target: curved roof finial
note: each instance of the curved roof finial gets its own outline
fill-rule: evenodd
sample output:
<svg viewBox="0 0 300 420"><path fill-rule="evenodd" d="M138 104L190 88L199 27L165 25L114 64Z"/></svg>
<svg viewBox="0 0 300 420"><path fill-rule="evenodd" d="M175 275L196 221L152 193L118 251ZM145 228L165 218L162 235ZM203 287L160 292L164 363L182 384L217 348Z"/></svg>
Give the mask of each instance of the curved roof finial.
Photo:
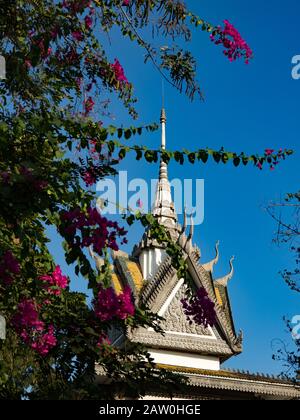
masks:
<svg viewBox="0 0 300 420"><path fill-rule="evenodd" d="M219 249L220 241L218 240L215 245L215 250L216 254L214 259L209 262L205 264L203 264L203 267L205 270L210 272L213 273L214 266L218 263L219 259Z"/></svg>
<svg viewBox="0 0 300 420"><path fill-rule="evenodd" d="M184 207L184 213L183 217L184 215L182 230L181 229L181 234L185 233L187 225L187 218L186 207Z"/></svg>
<svg viewBox="0 0 300 420"><path fill-rule="evenodd" d="M192 216L190 216L190 229L189 234L187 238L186 243L184 248L187 253L190 253L192 250L193 249L192 240L194 233L194 220Z"/></svg>
<svg viewBox="0 0 300 420"><path fill-rule="evenodd" d="M234 273L234 269L233 262L235 258L236 257L232 256L229 263L230 265L230 273L225 276L221 278L215 280L215 282L217 285L221 285L225 287L227 287L228 283L229 280L232 279Z"/></svg>
<svg viewBox="0 0 300 420"><path fill-rule="evenodd" d="M188 241L191 241L193 237L194 233L194 221L193 216L190 216L190 231L188 237Z"/></svg>
<svg viewBox="0 0 300 420"><path fill-rule="evenodd" d="M95 261L97 269L100 271L102 267L103 267L105 263L104 259L100 257L96 254L94 252L92 246L90 246L89 249L89 253L90 255Z"/></svg>

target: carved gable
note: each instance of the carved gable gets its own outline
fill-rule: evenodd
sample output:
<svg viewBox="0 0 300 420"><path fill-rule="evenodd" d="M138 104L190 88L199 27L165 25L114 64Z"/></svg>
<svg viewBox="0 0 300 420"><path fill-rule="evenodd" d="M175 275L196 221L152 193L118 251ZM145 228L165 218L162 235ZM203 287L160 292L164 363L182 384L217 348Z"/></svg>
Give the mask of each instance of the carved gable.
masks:
<svg viewBox="0 0 300 420"><path fill-rule="evenodd" d="M169 305L160 315L166 319L160 323L160 324L166 333L171 332L175 332L185 334L192 334L200 336L213 336L211 328L206 328L188 320L186 315L185 315L181 301L182 299L186 298L186 286L182 285Z"/></svg>

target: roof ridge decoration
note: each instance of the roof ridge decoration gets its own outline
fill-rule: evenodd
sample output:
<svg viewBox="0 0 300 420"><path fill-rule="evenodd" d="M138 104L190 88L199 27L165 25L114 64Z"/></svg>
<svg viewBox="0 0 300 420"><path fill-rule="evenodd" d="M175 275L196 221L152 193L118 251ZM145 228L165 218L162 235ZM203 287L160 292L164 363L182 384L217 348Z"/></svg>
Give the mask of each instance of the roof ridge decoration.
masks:
<svg viewBox="0 0 300 420"><path fill-rule="evenodd" d="M192 242L194 234L194 220L192 216L190 216L190 228L188 236L186 235L187 223L187 218L186 207L184 210L184 217L183 224L178 237L176 241L181 247L183 251L187 253L188 255L193 252L195 252L197 256L197 259L199 259L201 255L200 249L197 247L193 246L193 242Z"/></svg>
<svg viewBox="0 0 300 420"><path fill-rule="evenodd" d="M219 249L220 241L218 240L215 245L215 249L216 253L215 258L213 259L209 262L202 265L205 270L211 272L209 273L213 274L214 266L218 263L219 259Z"/></svg>
<svg viewBox="0 0 300 420"><path fill-rule="evenodd" d="M175 367L170 365L158 364L155 367L173 371L188 377L191 396L196 397L199 395L199 391L196 391L197 387L204 389L216 389L233 391L239 393L249 393L254 395L258 398L266 396L266 399L286 399L300 400L300 387L292 381L285 380L275 376L263 375L262 376L242 371L229 370L211 371L203 369ZM178 397L180 397L180 393L178 393ZM196 392L193 392L193 387Z"/></svg>
<svg viewBox="0 0 300 420"><path fill-rule="evenodd" d="M161 290L165 284L170 278L174 277L176 273L176 269L172 266L171 261L171 257L168 256L161 265L158 270L154 277L148 282L146 284L141 293L140 300L149 304L153 302L160 293Z"/></svg>
<svg viewBox="0 0 300 420"><path fill-rule="evenodd" d="M226 275L220 278L216 279L214 281L216 285L220 285L226 287L228 286L228 281L232 279L234 273L234 269L233 262L235 258L236 257L232 256L229 263L230 265L230 272Z"/></svg>
<svg viewBox="0 0 300 420"><path fill-rule="evenodd" d="M220 325L232 348L235 353L240 353L242 350L242 343L243 335L241 331L237 336L232 324L226 315L223 309L219 304L216 297L215 291L213 287L213 283L209 274L197 260L196 256L192 252L189 256L189 259L192 264L193 265L199 279L201 279L203 286L207 292L209 297L213 302L215 304L215 308L217 315L218 320L220 321Z"/></svg>

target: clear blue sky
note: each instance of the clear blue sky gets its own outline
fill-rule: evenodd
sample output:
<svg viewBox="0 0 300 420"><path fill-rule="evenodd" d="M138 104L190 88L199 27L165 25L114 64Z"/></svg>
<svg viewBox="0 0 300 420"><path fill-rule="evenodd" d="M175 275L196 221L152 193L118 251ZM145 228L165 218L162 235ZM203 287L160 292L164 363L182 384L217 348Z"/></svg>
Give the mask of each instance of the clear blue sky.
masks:
<svg viewBox="0 0 300 420"><path fill-rule="evenodd" d="M271 242L277 227L262 208L269 202L299 189L299 119L300 81L294 81L291 77L291 58L300 53L299 34L300 3L296 0L276 0L265 2L258 0L203 0L186 2L197 14L216 25L227 18L236 26L253 49L256 56L249 66L240 63L231 63L223 56L221 48L213 45L201 30L195 31L191 48L198 61L198 77L206 98L204 103L197 101L190 103L188 99L166 85L167 131L168 149L211 147L247 152L262 152L266 148L292 147L297 153L272 172L267 169L261 172L253 167L234 168L231 164L218 166L214 163L180 166L174 163L169 166L170 178L205 178L205 219L203 224L195 230L195 240L202 250L202 261L206 263L214 254L215 240L221 240L221 259L216 269L216 277L228 272L228 260L233 253L236 257L235 275L229 287L236 327L244 332L244 350L242 355L228 362L227 366L255 371L277 373L281 371L281 366L272 360L271 340L281 338L291 343L281 317L300 314L299 295L293 294L283 282L278 272L292 263L290 254L287 249L277 247ZM135 84L141 124L158 121L161 101L161 78L151 64L143 65L143 50L123 42L118 34L114 33L111 38L111 58L118 57L123 65L129 80ZM129 177L143 177L147 180L157 177L157 166L135 161L130 158L122 164L122 169L129 170ZM132 123L120 104L113 102L116 118L113 124L125 126ZM136 140L151 147L158 147L160 139L158 132ZM129 236L128 251L140 239L141 231L134 227ZM59 263L64 264L58 241L54 240L51 246ZM74 280L74 287L81 289L83 280ZM72 269L66 268L67 273L74 277Z"/></svg>

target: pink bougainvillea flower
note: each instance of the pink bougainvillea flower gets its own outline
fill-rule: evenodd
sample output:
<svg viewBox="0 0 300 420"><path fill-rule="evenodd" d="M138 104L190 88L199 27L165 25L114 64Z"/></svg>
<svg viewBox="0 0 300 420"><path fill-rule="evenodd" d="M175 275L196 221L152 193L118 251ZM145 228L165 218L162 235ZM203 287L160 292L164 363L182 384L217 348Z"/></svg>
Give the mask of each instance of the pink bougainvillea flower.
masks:
<svg viewBox="0 0 300 420"><path fill-rule="evenodd" d="M121 83L128 83L128 81L124 73L124 70L120 63L118 59L115 59L114 63L111 65L113 70L115 74L116 80Z"/></svg>
<svg viewBox="0 0 300 420"><path fill-rule="evenodd" d="M132 294L131 290L129 286L126 286L121 294L118 295L118 303L119 307L117 311L116 316L120 319L125 319L129 316L133 316L135 312L135 308L132 299Z"/></svg>
<svg viewBox="0 0 300 420"><path fill-rule="evenodd" d="M82 13L87 7L91 7L91 0L63 0L62 3L62 7L66 8L73 13L76 14L81 12Z"/></svg>
<svg viewBox="0 0 300 420"><path fill-rule="evenodd" d="M130 0L123 0L123 1L122 5L125 6L129 6Z"/></svg>
<svg viewBox="0 0 300 420"><path fill-rule="evenodd" d="M195 295L188 299L182 299L181 302L185 313L190 323L194 322L205 327L211 326L215 325L216 321L216 317L215 306L209 297L205 289L201 288L197 290Z"/></svg>
<svg viewBox="0 0 300 420"><path fill-rule="evenodd" d="M40 280L44 282L44 286L48 293L51 294L55 295L59 295L61 294L61 290L67 288L68 284L68 278L62 274L62 272L60 267L58 264L55 269L51 275L46 275L40 276Z"/></svg>
<svg viewBox="0 0 300 420"><path fill-rule="evenodd" d="M110 346L112 343L111 341L106 334L102 333L99 338L97 343L97 347L102 348L106 346Z"/></svg>
<svg viewBox="0 0 300 420"><path fill-rule="evenodd" d="M87 30L91 29L93 22L93 20L89 15L85 17L84 22L85 20L85 25L86 29L89 29Z"/></svg>
<svg viewBox="0 0 300 420"><path fill-rule="evenodd" d="M253 52L249 46L246 42L241 36L237 29L227 20L225 20L223 30L220 26L216 28L214 35L210 35L211 40L217 45L223 44L224 49L224 55L226 55L231 62L236 60L239 58L244 57L246 65L248 64L250 59L253 57Z"/></svg>
<svg viewBox="0 0 300 420"><path fill-rule="evenodd" d="M12 317L12 324L17 332L25 343L42 356L46 356L52 347L53 347L58 343L54 334L54 326L50 325L46 327L44 322L39 319L38 306L34 300L30 299L23 299L18 305L16 314Z"/></svg>
<svg viewBox="0 0 300 420"><path fill-rule="evenodd" d="M122 320L125 320L128 316L133 316L135 312L135 308L132 299L132 293L130 288L126 286L121 294L117 295L115 291L112 287L105 289L100 285L99 291L97 297L94 301L94 306L95 314L97 318L104 322L109 321L115 318Z"/></svg>
<svg viewBox="0 0 300 420"><path fill-rule="evenodd" d="M89 114L93 110L95 103L92 98L93 97L88 97L84 102L85 115Z"/></svg>
<svg viewBox="0 0 300 420"><path fill-rule="evenodd" d="M37 331L42 331L44 328L44 322L39 320L39 316L36 303L31 299L23 299L18 305L17 312L14 316L12 320L13 325L15 326L18 331L24 329L22 328L34 329Z"/></svg>
<svg viewBox="0 0 300 420"><path fill-rule="evenodd" d="M54 325L49 325L48 330L39 335L35 336L31 344L31 348L37 351L41 356L45 356L49 353L50 349L56 346L57 342L57 340L54 334Z"/></svg>
<svg viewBox="0 0 300 420"><path fill-rule="evenodd" d="M124 242L124 238L127 233L124 228L119 226L117 222L113 222L100 215L97 209L89 207L86 212L83 211L79 208L69 211L65 211L61 213L61 218L62 224L59 229L60 233L64 236L68 235L68 242L74 247L79 247L83 248L92 244L94 251L101 255L105 246L118 251L117 238L123 238L122 244ZM80 234L81 238L79 237L78 233Z"/></svg>
<svg viewBox="0 0 300 420"><path fill-rule="evenodd" d="M274 149L267 149L266 148L265 153L267 156L271 156L274 152Z"/></svg>
<svg viewBox="0 0 300 420"><path fill-rule="evenodd" d="M84 183L85 181L86 186L91 186L95 184L97 180L97 178L91 169L87 169L84 173L83 177Z"/></svg>
<svg viewBox="0 0 300 420"><path fill-rule="evenodd" d="M82 32L78 31L74 31L73 33L72 31L72 36L75 40L80 42L81 41L82 41L84 37L83 36Z"/></svg>

